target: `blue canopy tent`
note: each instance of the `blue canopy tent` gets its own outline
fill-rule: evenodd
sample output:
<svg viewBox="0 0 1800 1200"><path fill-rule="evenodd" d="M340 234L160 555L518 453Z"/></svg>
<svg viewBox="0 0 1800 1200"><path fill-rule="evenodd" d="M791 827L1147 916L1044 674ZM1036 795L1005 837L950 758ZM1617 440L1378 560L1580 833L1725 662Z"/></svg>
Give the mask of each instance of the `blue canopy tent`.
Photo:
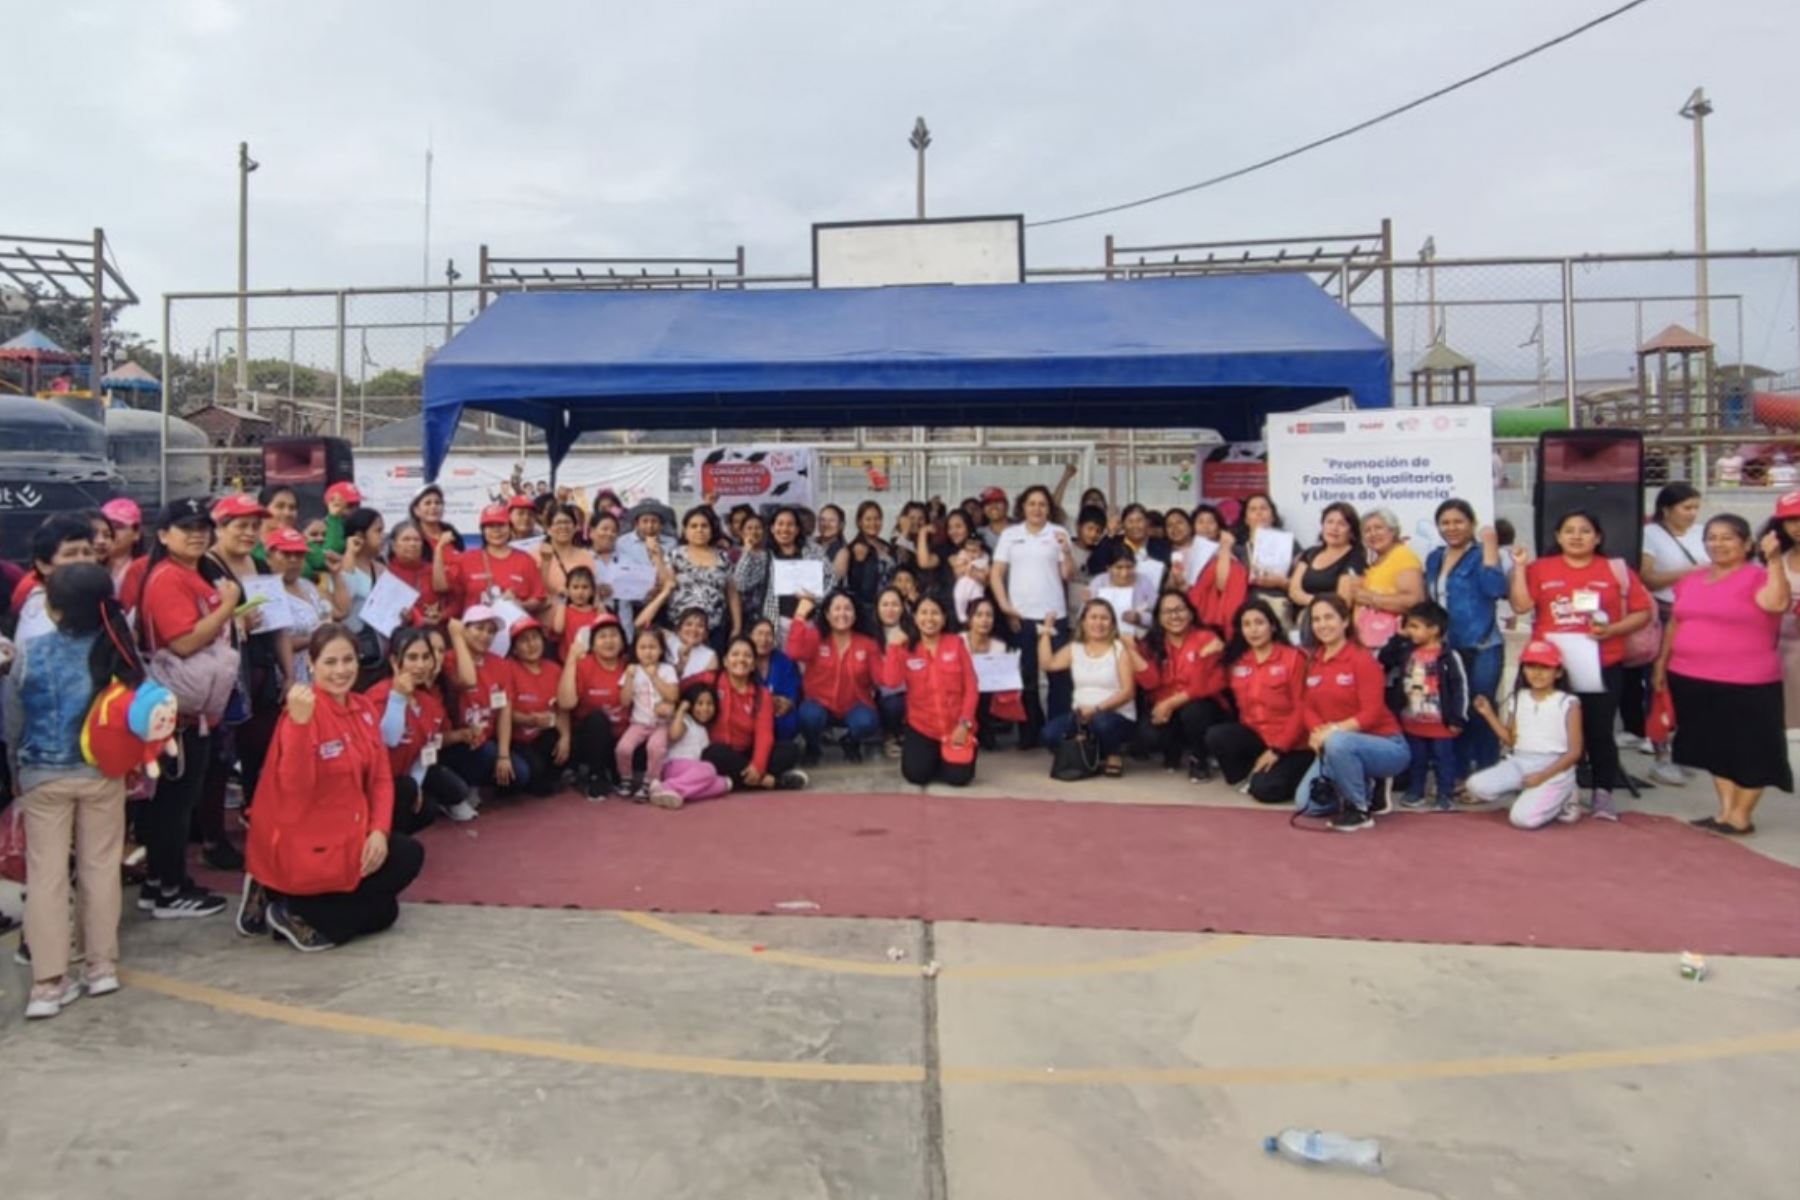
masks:
<svg viewBox="0 0 1800 1200"><path fill-rule="evenodd" d="M1267 414L1347 395L1359 407L1391 407L1391 355L1381 339L1305 277L1297 274L998 286L640 292L598 291L519 293L502 296L428 362L424 377L425 472L436 478L465 408L489 412L543 427L553 464L588 430L927 425L1141 427L1213 427L1229 439L1257 439Z"/></svg>

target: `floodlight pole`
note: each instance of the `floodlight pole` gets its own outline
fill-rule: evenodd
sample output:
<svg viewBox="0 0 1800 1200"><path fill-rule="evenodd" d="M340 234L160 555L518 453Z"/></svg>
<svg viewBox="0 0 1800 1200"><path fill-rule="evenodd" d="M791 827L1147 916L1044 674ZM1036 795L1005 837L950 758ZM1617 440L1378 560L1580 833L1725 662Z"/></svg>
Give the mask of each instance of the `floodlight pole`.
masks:
<svg viewBox="0 0 1800 1200"><path fill-rule="evenodd" d="M1694 146L1693 153L1695 239L1696 261L1697 331L1703 337L1710 337L1709 286L1707 254L1708 247L1705 143L1704 132L1705 118L1713 112L1713 106L1706 97L1703 88L1696 88L1678 114L1693 123Z"/></svg>
<svg viewBox="0 0 1800 1200"><path fill-rule="evenodd" d="M916 219L924 221L926 214L926 151L931 142L930 134L923 116L917 118L908 142L916 152Z"/></svg>
<svg viewBox="0 0 1800 1200"><path fill-rule="evenodd" d="M240 403L247 400L249 388L247 335L248 331L247 296L248 285L247 266L247 242L248 176L260 165L249 156L247 142L240 142L238 159L239 179L237 284L237 344L236 389ZM254 402L249 400L253 411Z"/></svg>

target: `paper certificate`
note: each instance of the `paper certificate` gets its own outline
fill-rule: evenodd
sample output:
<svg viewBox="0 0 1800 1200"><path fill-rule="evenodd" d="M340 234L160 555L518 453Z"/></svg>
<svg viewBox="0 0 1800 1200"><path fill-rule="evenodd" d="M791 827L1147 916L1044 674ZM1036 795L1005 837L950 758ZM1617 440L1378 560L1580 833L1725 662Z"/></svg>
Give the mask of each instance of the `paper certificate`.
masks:
<svg viewBox="0 0 1800 1200"><path fill-rule="evenodd" d="M1167 565L1157 559L1146 557L1136 562L1135 573L1135 580L1138 592L1154 596L1160 592L1163 580L1167 572Z"/></svg>
<svg viewBox="0 0 1800 1200"><path fill-rule="evenodd" d="M1255 532L1252 542L1251 557L1252 565L1256 571L1285 576L1289 574L1295 554L1295 538L1287 531L1263 527Z"/></svg>
<svg viewBox="0 0 1800 1200"><path fill-rule="evenodd" d="M646 599L654 590L657 582L655 569L648 561L616 556L612 562L597 562L598 582L607 584L611 588L613 599L636 604Z"/></svg>
<svg viewBox="0 0 1800 1200"><path fill-rule="evenodd" d="M490 650L494 655L504 658L509 653L511 642L510 630L514 623L529 616L528 612L511 600L497 598L491 606L499 620L499 627Z"/></svg>
<svg viewBox="0 0 1800 1200"><path fill-rule="evenodd" d="M1133 626L1127 621L1127 613L1136 611L1135 587L1102 587L1093 589L1092 598L1104 601L1110 605L1121 633L1131 633L1135 631Z"/></svg>
<svg viewBox="0 0 1800 1200"><path fill-rule="evenodd" d="M390 571L385 573L377 580L363 603L360 615L362 622L383 637L391 637L395 629L405 622L412 608L419 598L419 592Z"/></svg>
<svg viewBox="0 0 1800 1200"><path fill-rule="evenodd" d="M1599 644L1586 634L1550 632L1544 638L1557 647L1561 654L1570 689L1574 693L1599 694L1606 690L1603 679Z"/></svg>
<svg viewBox="0 0 1800 1200"><path fill-rule="evenodd" d="M971 655L978 683L978 692L991 693L1023 690L1020 652L993 651L986 653Z"/></svg>
<svg viewBox="0 0 1800 1200"><path fill-rule="evenodd" d="M275 575L252 575L241 580L245 603L257 603L255 611L260 615L253 633L258 635L290 629L295 623L291 602L281 578Z"/></svg>
<svg viewBox="0 0 1800 1200"><path fill-rule="evenodd" d="M1216 541L1196 536L1188 547L1173 552L1172 565L1178 562L1188 588L1198 582L1202 573L1215 559L1220 547Z"/></svg>
<svg viewBox="0 0 1800 1200"><path fill-rule="evenodd" d="M818 560L798 559L771 559L771 575L774 591L777 596L790 596L807 595L816 599L822 597L824 590L824 563Z"/></svg>

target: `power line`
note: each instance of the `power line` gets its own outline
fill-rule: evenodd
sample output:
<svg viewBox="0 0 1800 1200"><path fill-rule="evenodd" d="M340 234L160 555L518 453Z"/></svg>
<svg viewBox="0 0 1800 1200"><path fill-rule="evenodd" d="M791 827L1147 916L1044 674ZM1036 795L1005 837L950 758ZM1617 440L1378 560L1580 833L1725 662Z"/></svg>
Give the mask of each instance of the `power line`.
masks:
<svg viewBox="0 0 1800 1200"><path fill-rule="evenodd" d="M1359 133L1500 72L1611 21L1648 2L1644 0L1630 1L1562 34L1482 70L1360 123L1249 165L1199 182L1130 201L1055 218L1028 222L1029 228L1058 225L1135 208L1204 189L1248 175Z"/></svg>

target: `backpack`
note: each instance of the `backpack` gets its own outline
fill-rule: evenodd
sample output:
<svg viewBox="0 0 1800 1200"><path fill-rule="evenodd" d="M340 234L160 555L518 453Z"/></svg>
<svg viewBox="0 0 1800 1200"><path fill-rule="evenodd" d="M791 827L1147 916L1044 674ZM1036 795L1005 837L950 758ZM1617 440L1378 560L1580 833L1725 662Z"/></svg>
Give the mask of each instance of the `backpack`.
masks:
<svg viewBox="0 0 1800 1200"><path fill-rule="evenodd" d="M1660 653L1663 630L1659 612L1653 601L1649 611L1649 622L1625 638L1622 665L1629 668L1637 668L1647 666L1654 662ZM1608 560L1621 589L1621 604L1624 605L1629 595L1630 570L1624 559L1613 558Z"/></svg>

